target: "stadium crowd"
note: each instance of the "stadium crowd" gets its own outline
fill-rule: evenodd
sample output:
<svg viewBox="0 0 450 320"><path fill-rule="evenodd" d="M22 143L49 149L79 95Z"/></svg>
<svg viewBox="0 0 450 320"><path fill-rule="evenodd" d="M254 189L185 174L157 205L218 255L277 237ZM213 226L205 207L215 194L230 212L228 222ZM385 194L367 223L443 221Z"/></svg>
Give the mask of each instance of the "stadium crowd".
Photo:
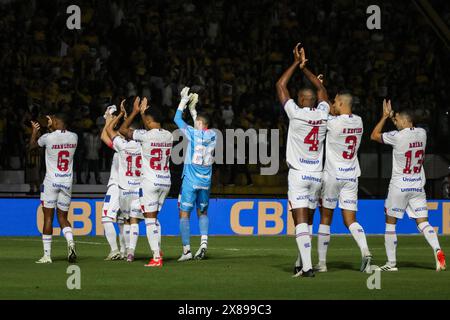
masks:
<svg viewBox="0 0 450 320"><path fill-rule="evenodd" d="M45 114L61 111L71 114L72 128L80 137L75 161L78 183L82 182L81 171L93 171L99 184L98 170L109 170L112 152L99 141L99 132L104 124L103 113L109 104L119 104L122 98L136 95L145 96L165 110L167 129L176 129L172 121L182 87L187 85L200 94L199 110L206 111L211 116L213 128L277 128L281 130L280 158L284 158L284 145L288 122L277 101L274 85L283 70L292 60L292 48L298 40L304 44L312 69L323 74L332 98L338 89L349 88L356 97L354 111L363 117L367 135L378 119L383 97L390 97L395 105L415 109L420 122L429 132L429 151L438 153L448 151L449 127L448 109L450 76L450 61L443 45L412 5L396 2L382 4L382 30L367 30L366 25L368 1L337 0L298 1L288 0L235 1L214 0L158 1L93 0L75 1L81 7L81 30L68 30L66 26L66 9L74 1L18 0L0 3L0 68L2 97L0 103L0 135L1 169L34 168L41 165L38 154L26 155L27 141L31 133L30 120L37 119L45 126ZM290 84L293 90L308 85L298 72ZM365 139L360 149L364 152L375 152L379 147ZM442 17L449 24L449 6L442 6Z"/></svg>

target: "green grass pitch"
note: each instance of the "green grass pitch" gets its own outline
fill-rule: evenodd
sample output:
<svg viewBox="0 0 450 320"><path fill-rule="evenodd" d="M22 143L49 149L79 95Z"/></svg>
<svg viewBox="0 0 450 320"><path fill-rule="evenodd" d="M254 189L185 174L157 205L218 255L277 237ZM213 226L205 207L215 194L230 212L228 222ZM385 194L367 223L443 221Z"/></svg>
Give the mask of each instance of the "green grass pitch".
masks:
<svg viewBox="0 0 450 320"><path fill-rule="evenodd" d="M33 262L42 255L42 244L39 237L0 237L0 299L182 299L345 299L450 299L450 271L436 273L433 253L422 236L399 236L397 249L399 273L381 273L381 290L368 290L366 282L369 275L358 271L360 262L360 251L350 236L332 236L328 255L328 273L316 274L316 278L292 278L293 263L296 257L296 246L294 238L286 236L266 237L228 237L210 236L208 258L202 261L176 262L181 250L180 239L176 237L163 237L164 265L162 269L143 268L149 257L148 243L145 237L140 237L136 254L137 259L133 264L122 261L102 261L110 250L104 237L76 237L79 258L78 265L81 269L81 290L68 290L66 284L67 279L66 244L63 237L54 237L52 250L53 265L38 265ZM385 262L384 236L369 236L368 242L374 257L374 264L381 265ZM450 248L450 236L440 236L442 249ZM313 243L313 262L317 261L315 237ZM198 245L199 237L193 237L192 244Z"/></svg>

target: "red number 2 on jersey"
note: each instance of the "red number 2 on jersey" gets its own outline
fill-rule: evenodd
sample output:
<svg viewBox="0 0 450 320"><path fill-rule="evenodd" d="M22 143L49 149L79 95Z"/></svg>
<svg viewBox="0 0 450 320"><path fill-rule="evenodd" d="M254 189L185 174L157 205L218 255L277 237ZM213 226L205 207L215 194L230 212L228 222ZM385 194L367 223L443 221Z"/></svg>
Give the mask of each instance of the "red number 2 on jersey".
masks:
<svg viewBox="0 0 450 320"><path fill-rule="evenodd" d="M152 149L150 153L153 157L150 160L150 165L151 169L159 171L161 171L161 162L163 158L163 153L162 149ZM164 171L168 171L169 166L169 162L171 150L170 149L166 149L165 156L166 154L164 166L162 170Z"/></svg>
<svg viewBox="0 0 450 320"><path fill-rule="evenodd" d="M319 128L318 126L314 126L308 135L305 137L304 142L306 144L310 145L309 151L318 151L319 141Z"/></svg>

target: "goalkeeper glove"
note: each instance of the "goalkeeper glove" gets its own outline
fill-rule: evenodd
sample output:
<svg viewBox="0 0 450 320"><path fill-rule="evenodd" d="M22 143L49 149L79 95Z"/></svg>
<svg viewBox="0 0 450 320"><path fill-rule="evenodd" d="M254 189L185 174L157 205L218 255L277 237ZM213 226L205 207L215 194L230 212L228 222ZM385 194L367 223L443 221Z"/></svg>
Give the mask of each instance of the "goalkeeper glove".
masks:
<svg viewBox="0 0 450 320"><path fill-rule="evenodd" d="M198 103L198 94L194 93L191 98L188 106L191 116L195 122L197 116L197 112L195 108L197 103Z"/></svg>
<svg viewBox="0 0 450 320"><path fill-rule="evenodd" d="M180 94L181 98L180 105L179 103L178 110L183 111L184 111L192 96L192 94L189 94L190 87L184 87Z"/></svg>

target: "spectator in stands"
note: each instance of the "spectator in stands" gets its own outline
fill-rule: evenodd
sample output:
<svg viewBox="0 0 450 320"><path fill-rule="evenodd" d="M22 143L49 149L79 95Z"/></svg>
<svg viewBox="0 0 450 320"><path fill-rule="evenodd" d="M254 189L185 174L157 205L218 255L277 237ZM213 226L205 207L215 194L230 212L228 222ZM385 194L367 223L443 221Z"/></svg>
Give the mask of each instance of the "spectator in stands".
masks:
<svg viewBox="0 0 450 320"><path fill-rule="evenodd" d="M445 179L444 177L444 179L442 185L442 198L445 199L450 199L450 172Z"/></svg>
<svg viewBox="0 0 450 320"><path fill-rule="evenodd" d="M1 105L0 116L0 154L2 154L0 166L0 168L5 169L7 169L9 165L8 164L8 160L6 155L7 149L6 139L7 123L7 109L2 106Z"/></svg>
<svg viewBox="0 0 450 320"><path fill-rule="evenodd" d="M97 126L93 125L89 132L85 133L83 137L85 141L85 159L87 160L86 173L85 177L86 179L86 183L90 183L91 172L94 172L96 184L101 184L99 169L100 162L99 153L102 145L99 134L99 130Z"/></svg>
<svg viewBox="0 0 450 320"><path fill-rule="evenodd" d="M22 159L25 143L21 135L17 110L35 105L36 118L63 109L72 111L74 123L79 136L89 131L108 104L122 96L144 94L166 110L166 127L172 127L174 99L185 84L201 93L199 106L210 115L215 127L274 128L282 126L281 117L285 117L277 103L273 87L291 53L291 46L300 39L310 49L309 56L315 70L324 73L331 95L339 88L350 88L355 96L355 108L363 117L365 128L375 123L380 101L387 95L395 104L413 108L428 118L429 152L449 152L449 118L446 107L449 101L450 65L446 49L412 4L405 5L397 1L384 4L382 21L384 33L365 29L366 9L370 1L341 1L323 0L310 2L261 0L257 1L184 1L135 1L113 0L97 1L79 0L82 11L82 29L76 32L65 30L65 15L58 12L68 1L61 1L58 8L50 1L17 0L0 4L0 89L8 102L0 105L12 118L12 124L0 121L0 136L8 144L2 148L2 166L6 167L11 156ZM87 154L80 139L75 161L77 181L81 182L82 167ZM433 1L444 19L448 21L450 5ZM365 141L361 145L361 152L375 152L376 145ZM310 85L299 74L291 81L297 84L297 88ZM228 107L221 109L224 99L229 99L232 111Z"/></svg>

